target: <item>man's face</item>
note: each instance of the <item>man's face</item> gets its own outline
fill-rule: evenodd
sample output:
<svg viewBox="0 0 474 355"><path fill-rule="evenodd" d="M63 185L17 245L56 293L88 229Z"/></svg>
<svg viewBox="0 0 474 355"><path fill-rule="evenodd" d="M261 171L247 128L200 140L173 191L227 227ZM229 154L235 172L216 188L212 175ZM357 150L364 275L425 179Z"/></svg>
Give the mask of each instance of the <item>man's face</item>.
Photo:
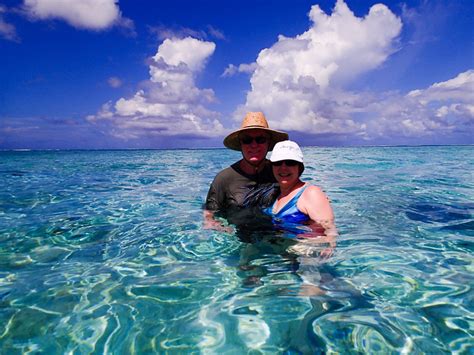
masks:
<svg viewBox="0 0 474 355"><path fill-rule="evenodd" d="M251 164L256 165L260 164L265 158L268 151L270 137L265 131L258 129L253 129L240 133L239 138L241 146L242 154L246 161L250 162Z"/></svg>

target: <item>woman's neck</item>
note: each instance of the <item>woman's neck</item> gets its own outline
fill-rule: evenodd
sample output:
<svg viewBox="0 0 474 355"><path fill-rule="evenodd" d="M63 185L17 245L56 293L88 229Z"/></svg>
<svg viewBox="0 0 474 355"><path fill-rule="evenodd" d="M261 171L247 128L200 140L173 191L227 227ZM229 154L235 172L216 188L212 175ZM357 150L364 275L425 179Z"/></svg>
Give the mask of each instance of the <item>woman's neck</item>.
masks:
<svg viewBox="0 0 474 355"><path fill-rule="evenodd" d="M295 183L290 186L281 186L280 184L280 198L284 197L288 195L295 190L303 186L305 183L298 179Z"/></svg>

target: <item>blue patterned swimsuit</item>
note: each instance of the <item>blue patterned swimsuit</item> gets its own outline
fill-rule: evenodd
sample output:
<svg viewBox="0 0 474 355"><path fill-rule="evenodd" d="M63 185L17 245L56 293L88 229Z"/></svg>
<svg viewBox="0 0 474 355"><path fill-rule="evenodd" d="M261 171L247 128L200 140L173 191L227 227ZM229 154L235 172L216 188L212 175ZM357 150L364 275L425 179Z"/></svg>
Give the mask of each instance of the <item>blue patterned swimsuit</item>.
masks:
<svg viewBox="0 0 474 355"><path fill-rule="evenodd" d="M264 213L272 217L275 222L280 223L302 224L310 219L309 216L300 211L297 207L298 200L306 188L308 186L303 186L298 193L276 213L273 212L273 208L274 208L277 201L270 207L264 209Z"/></svg>

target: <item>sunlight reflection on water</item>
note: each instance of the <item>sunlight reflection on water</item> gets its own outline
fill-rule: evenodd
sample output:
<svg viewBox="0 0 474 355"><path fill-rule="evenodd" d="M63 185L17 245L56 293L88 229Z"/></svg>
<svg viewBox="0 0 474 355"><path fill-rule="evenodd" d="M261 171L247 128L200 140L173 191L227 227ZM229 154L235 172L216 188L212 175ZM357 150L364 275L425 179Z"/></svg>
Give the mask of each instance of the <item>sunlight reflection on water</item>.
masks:
<svg viewBox="0 0 474 355"><path fill-rule="evenodd" d="M292 243L260 235L255 243L244 243L235 235L202 229L202 206L209 184L216 172L238 159L238 154L227 150L0 152L0 350L6 353L36 351L59 353L72 352L246 352L250 351L310 353L327 352L415 352L432 353L473 351L472 309L474 209L473 147L315 148L303 148L307 165L303 179L323 187L332 201L340 234L335 254L327 260L296 255L287 249Z"/></svg>

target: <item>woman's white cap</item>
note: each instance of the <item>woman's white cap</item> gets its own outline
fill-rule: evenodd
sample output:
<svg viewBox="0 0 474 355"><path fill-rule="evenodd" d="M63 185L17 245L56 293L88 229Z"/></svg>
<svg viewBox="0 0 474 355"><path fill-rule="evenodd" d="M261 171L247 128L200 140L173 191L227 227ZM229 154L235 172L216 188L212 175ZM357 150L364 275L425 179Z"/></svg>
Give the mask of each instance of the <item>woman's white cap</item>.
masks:
<svg viewBox="0 0 474 355"><path fill-rule="evenodd" d="M286 140L276 143L273 149L270 159L271 162L275 162L285 160L293 160L298 162L303 163L303 154L300 147L295 141Z"/></svg>

